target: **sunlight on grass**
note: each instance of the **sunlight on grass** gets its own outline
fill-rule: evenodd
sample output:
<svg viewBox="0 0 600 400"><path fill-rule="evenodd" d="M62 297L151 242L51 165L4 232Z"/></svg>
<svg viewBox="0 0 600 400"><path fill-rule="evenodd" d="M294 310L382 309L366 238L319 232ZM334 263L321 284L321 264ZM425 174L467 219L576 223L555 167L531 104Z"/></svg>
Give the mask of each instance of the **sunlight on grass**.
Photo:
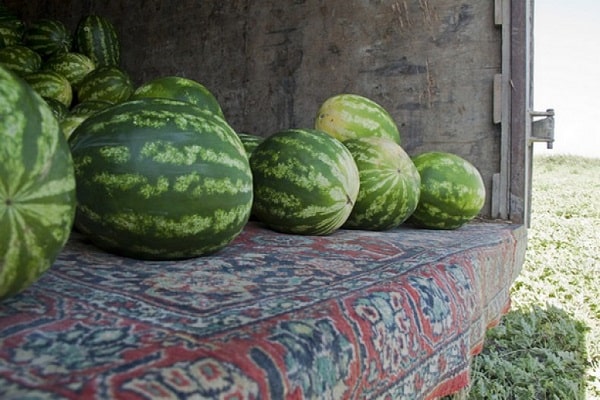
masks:
<svg viewBox="0 0 600 400"><path fill-rule="evenodd" d="M512 289L513 307L498 327L489 331L483 353L474 359L471 390L468 399L600 399L600 273L600 159L558 155L560 156L539 156L534 159L531 227L528 232L528 247L523 270Z"/></svg>

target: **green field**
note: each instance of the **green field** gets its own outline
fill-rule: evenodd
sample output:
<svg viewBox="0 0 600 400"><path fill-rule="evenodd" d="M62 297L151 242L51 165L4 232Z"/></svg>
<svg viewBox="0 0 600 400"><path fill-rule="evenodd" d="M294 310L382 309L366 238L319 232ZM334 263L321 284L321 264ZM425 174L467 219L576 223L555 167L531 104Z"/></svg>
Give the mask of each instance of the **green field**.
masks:
<svg viewBox="0 0 600 400"><path fill-rule="evenodd" d="M473 364L472 386L467 399L554 399L559 400L600 399L600 159L561 155L548 156L536 156L534 160L531 227L528 232L528 249L522 273L515 283L512 292L513 306L499 326L489 331L482 354L476 357Z"/></svg>

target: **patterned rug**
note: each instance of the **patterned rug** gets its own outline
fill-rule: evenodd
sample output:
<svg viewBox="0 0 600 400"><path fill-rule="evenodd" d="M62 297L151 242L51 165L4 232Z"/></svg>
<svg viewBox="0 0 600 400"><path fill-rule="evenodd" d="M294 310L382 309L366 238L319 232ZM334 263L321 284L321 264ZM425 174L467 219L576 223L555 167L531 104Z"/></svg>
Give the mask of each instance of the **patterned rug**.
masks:
<svg viewBox="0 0 600 400"><path fill-rule="evenodd" d="M509 290L522 265L526 240L523 226L479 221L454 231L434 231L403 228L385 232L340 230L329 236L319 237L277 234L251 221L233 243L215 255L174 262L137 261L102 252L75 233L51 269L27 291L0 303L0 399L333 399L431 399L458 391L468 385L470 360L481 348L486 328L496 323L509 306Z"/></svg>

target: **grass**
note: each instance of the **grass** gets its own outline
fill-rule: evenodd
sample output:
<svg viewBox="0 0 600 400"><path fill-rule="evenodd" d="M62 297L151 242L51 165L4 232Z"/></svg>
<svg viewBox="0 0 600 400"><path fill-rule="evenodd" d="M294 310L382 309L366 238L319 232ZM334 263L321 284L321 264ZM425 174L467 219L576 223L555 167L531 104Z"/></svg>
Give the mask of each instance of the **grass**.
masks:
<svg viewBox="0 0 600 400"><path fill-rule="evenodd" d="M522 272L512 288L513 307L499 325L488 332L483 352L473 361L472 386L466 399L600 399L600 159L561 155L534 157L531 227L528 232L528 248Z"/></svg>

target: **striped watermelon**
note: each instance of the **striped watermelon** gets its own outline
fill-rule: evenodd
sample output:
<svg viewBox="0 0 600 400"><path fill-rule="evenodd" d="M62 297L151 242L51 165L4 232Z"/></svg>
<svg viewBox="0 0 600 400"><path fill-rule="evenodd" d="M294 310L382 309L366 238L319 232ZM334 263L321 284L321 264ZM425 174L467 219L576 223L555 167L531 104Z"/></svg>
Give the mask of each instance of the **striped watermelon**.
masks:
<svg viewBox="0 0 600 400"><path fill-rule="evenodd" d="M397 125L389 113L383 107L372 100L362 96L354 94L340 94L328 98L319 108L315 122L315 128L324 131L339 140L344 141L351 138L368 136L387 137L399 144L401 143L400 136Z"/></svg>
<svg viewBox="0 0 600 400"><path fill-rule="evenodd" d="M52 98L43 98L46 102L50 108L56 118L59 122L60 123L65 117L68 114L69 110L67 106L63 103L56 99Z"/></svg>
<svg viewBox="0 0 600 400"><path fill-rule="evenodd" d="M251 170L241 142L230 126L220 117L185 102L167 99L150 98L124 102L101 111L87 119L74 131L69 140L76 170L78 206L76 226L101 248L130 257L145 259L177 259L198 256L214 252L224 247L240 233L249 218L253 198Z"/></svg>
<svg viewBox="0 0 600 400"><path fill-rule="evenodd" d="M468 161L457 155L445 152L427 152L414 157L413 161L421 177L421 192L419 204L409 220L413 224L423 228L436 229L457 229L477 216L484 204L486 195L484 183L478 170Z"/></svg>
<svg viewBox="0 0 600 400"><path fill-rule="evenodd" d="M0 9L0 48L1 48L18 44L22 44L22 39L25 29L25 23L8 9Z"/></svg>
<svg viewBox="0 0 600 400"><path fill-rule="evenodd" d="M345 140L344 144L350 151L353 156L359 170L360 182L359 194L351 214L343 227L370 230L386 230L396 227L405 221L414 211L418 203L420 191L420 176L411 159L401 146L389 138L379 137L363 137Z"/></svg>
<svg viewBox="0 0 600 400"><path fill-rule="evenodd" d="M187 78L176 76L158 77L138 87L132 95L130 99L151 98L167 98L177 100L185 101L213 112L222 117L224 117L222 110L219 103L215 97L205 86L198 82Z"/></svg>
<svg viewBox="0 0 600 400"><path fill-rule="evenodd" d="M120 60L120 44L118 36L114 26L110 21L103 17L98 15L87 15L80 19L74 35L74 47L75 51L86 55L93 61L96 66L119 66Z"/></svg>
<svg viewBox="0 0 600 400"><path fill-rule="evenodd" d="M250 156L254 150L265 138L257 135L246 133L241 132L237 134L241 140L244 147L248 156Z"/></svg>
<svg viewBox="0 0 600 400"><path fill-rule="evenodd" d="M57 122L48 106L28 85L4 68L0 67L0 293L0 300L23 290L36 280L49 268L69 237L75 210L75 181L72 161L68 145L60 132Z"/></svg>
<svg viewBox="0 0 600 400"><path fill-rule="evenodd" d="M42 57L36 52L27 47L20 45L13 45L4 48L0 48L0 65L12 71L21 76L29 73L38 71L41 67L42 63Z"/></svg>
<svg viewBox="0 0 600 400"><path fill-rule="evenodd" d="M63 54L71 50L72 41L70 33L62 21L51 19L41 19L31 23L25 32L24 37L24 41L25 45L40 54L44 59L56 54Z"/></svg>
<svg viewBox="0 0 600 400"><path fill-rule="evenodd" d="M112 66L105 66L103 67L98 67L85 76L79 84L77 95L78 101L99 100L114 103L119 103L129 99L133 91L133 84L128 74L118 67Z"/></svg>
<svg viewBox="0 0 600 400"><path fill-rule="evenodd" d="M253 152L250 158L250 163L254 177L254 197L253 215L273 230L288 233L311 235L327 235L341 227L349 216L359 191L359 177L357 167L350 152L342 143L323 132L311 129L290 129L275 133L264 140Z"/></svg>
<svg viewBox="0 0 600 400"><path fill-rule="evenodd" d="M67 78L57 72L44 70L38 70L40 71L30 73L24 76L25 79L38 94L45 98L51 98L63 103L66 107L70 107L73 97L73 93L72 88Z"/></svg>
<svg viewBox="0 0 600 400"><path fill-rule="evenodd" d="M58 54L52 57L43 63L43 69L50 70L60 73L68 79L72 87L76 90L83 79L86 75L95 69L95 64L89 57L83 54L74 52L66 52L68 53Z"/></svg>
<svg viewBox="0 0 600 400"><path fill-rule="evenodd" d="M84 120L102 110L112 105L112 103L98 100L90 100L81 102L72 107L64 117L60 121L61 128L66 138L69 138L73 132Z"/></svg>

